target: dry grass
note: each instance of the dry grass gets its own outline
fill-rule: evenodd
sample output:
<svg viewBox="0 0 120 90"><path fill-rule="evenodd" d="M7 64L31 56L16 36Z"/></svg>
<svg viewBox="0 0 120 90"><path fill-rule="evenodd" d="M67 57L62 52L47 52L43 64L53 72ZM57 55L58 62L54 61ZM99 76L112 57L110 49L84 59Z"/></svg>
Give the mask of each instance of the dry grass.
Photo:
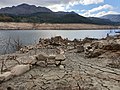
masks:
<svg viewBox="0 0 120 90"><path fill-rule="evenodd" d="M30 23L18 23L4 22L0 22L0 30L31 30L35 29L36 30L90 30L105 29L120 29L120 26L116 26L102 25L87 24L50 24L42 23L44 24Z"/></svg>

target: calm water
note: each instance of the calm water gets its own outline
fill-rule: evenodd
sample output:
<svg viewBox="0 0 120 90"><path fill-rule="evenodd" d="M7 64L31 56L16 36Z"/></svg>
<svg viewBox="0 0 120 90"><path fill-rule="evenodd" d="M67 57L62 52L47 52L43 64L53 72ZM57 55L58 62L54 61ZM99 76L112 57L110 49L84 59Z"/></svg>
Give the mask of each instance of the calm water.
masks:
<svg viewBox="0 0 120 90"><path fill-rule="evenodd" d="M20 30L0 30L0 50L3 51L4 51L5 46L6 47L5 43L8 42L9 38L14 39L12 40L16 40L19 39L22 44L25 45L33 44L37 42L38 42L39 38L48 38L60 35L61 36L64 38L68 38L72 40L75 38L80 39L82 39L86 37L97 38L101 38L106 37L107 33L111 33L111 35L113 35L116 33L113 31L119 31L117 30L68 30L70 31L66 30L24 30L26 31Z"/></svg>

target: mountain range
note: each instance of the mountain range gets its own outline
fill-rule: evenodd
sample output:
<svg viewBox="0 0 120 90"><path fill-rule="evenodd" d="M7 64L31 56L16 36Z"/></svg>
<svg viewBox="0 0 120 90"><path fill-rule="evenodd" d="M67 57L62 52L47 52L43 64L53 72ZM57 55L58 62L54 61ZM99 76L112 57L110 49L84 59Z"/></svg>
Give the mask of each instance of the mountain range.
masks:
<svg viewBox="0 0 120 90"><path fill-rule="evenodd" d="M24 22L41 23L84 23L105 25L119 25L120 23L120 15L116 15L115 17L115 15L105 16L99 18L91 17L84 17L74 12L61 12L63 11L58 12L54 12L51 10L45 7L43 7L32 5L27 4L23 3L25 4L21 4L17 6L16 6L1 8L0 11L0 21L3 22ZM114 18L111 18L112 17Z"/></svg>
<svg viewBox="0 0 120 90"><path fill-rule="evenodd" d="M108 19L112 21L113 22L120 22L120 14L117 15L111 14L103 16L100 18L104 19Z"/></svg>

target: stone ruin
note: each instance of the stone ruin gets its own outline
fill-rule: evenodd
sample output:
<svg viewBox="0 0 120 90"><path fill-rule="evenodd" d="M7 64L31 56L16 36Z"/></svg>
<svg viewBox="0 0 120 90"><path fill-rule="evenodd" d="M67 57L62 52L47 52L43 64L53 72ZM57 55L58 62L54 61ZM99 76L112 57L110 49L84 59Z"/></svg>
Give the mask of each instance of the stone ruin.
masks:
<svg viewBox="0 0 120 90"><path fill-rule="evenodd" d="M6 60L15 60L20 63L17 64L19 65L16 65L8 70L9 71L2 72L0 75L0 83L4 82L5 81L9 80L15 77L16 76L18 76L28 71L33 67L40 64L40 62L43 62L46 67L49 65L51 65L51 64L56 66L60 68L60 69L64 69L64 66L62 62L65 61L66 58L65 55L60 53L61 54L51 55L47 55L46 53L40 52L42 53L39 53L35 55L27 57L18 57L17 59L17 56L8 56Z"/></svg>

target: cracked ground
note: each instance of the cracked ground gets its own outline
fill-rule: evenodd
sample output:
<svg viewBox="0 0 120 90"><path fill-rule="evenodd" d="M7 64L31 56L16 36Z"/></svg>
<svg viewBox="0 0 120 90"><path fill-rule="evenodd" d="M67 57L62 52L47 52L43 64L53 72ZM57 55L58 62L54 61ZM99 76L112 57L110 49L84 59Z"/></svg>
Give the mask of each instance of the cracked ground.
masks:
<svg viewBox="0 0 120 90"><path fill-rule="evenodd" d="M109 61L109 59L103 58L86 58L84 57L84 53L76 53L73 51L68 51L66 52L65 53L66 59L64 63L65 67L65 69L62 69L62 70L54 65L50 65L46 67L41 63L40 65L36 66L35 66L29 71L20 76L19 76L7 81L0 84L0 90L120 90L120 69L108 67L107 65ZM55 52L54 51L54 50L48 50L47 53ZM12 64L14 63L15 65L15 61L13 61ZM22 57L22 55L18 55L21 57ZM45 50L42 51L46 52Z"/></svg>

